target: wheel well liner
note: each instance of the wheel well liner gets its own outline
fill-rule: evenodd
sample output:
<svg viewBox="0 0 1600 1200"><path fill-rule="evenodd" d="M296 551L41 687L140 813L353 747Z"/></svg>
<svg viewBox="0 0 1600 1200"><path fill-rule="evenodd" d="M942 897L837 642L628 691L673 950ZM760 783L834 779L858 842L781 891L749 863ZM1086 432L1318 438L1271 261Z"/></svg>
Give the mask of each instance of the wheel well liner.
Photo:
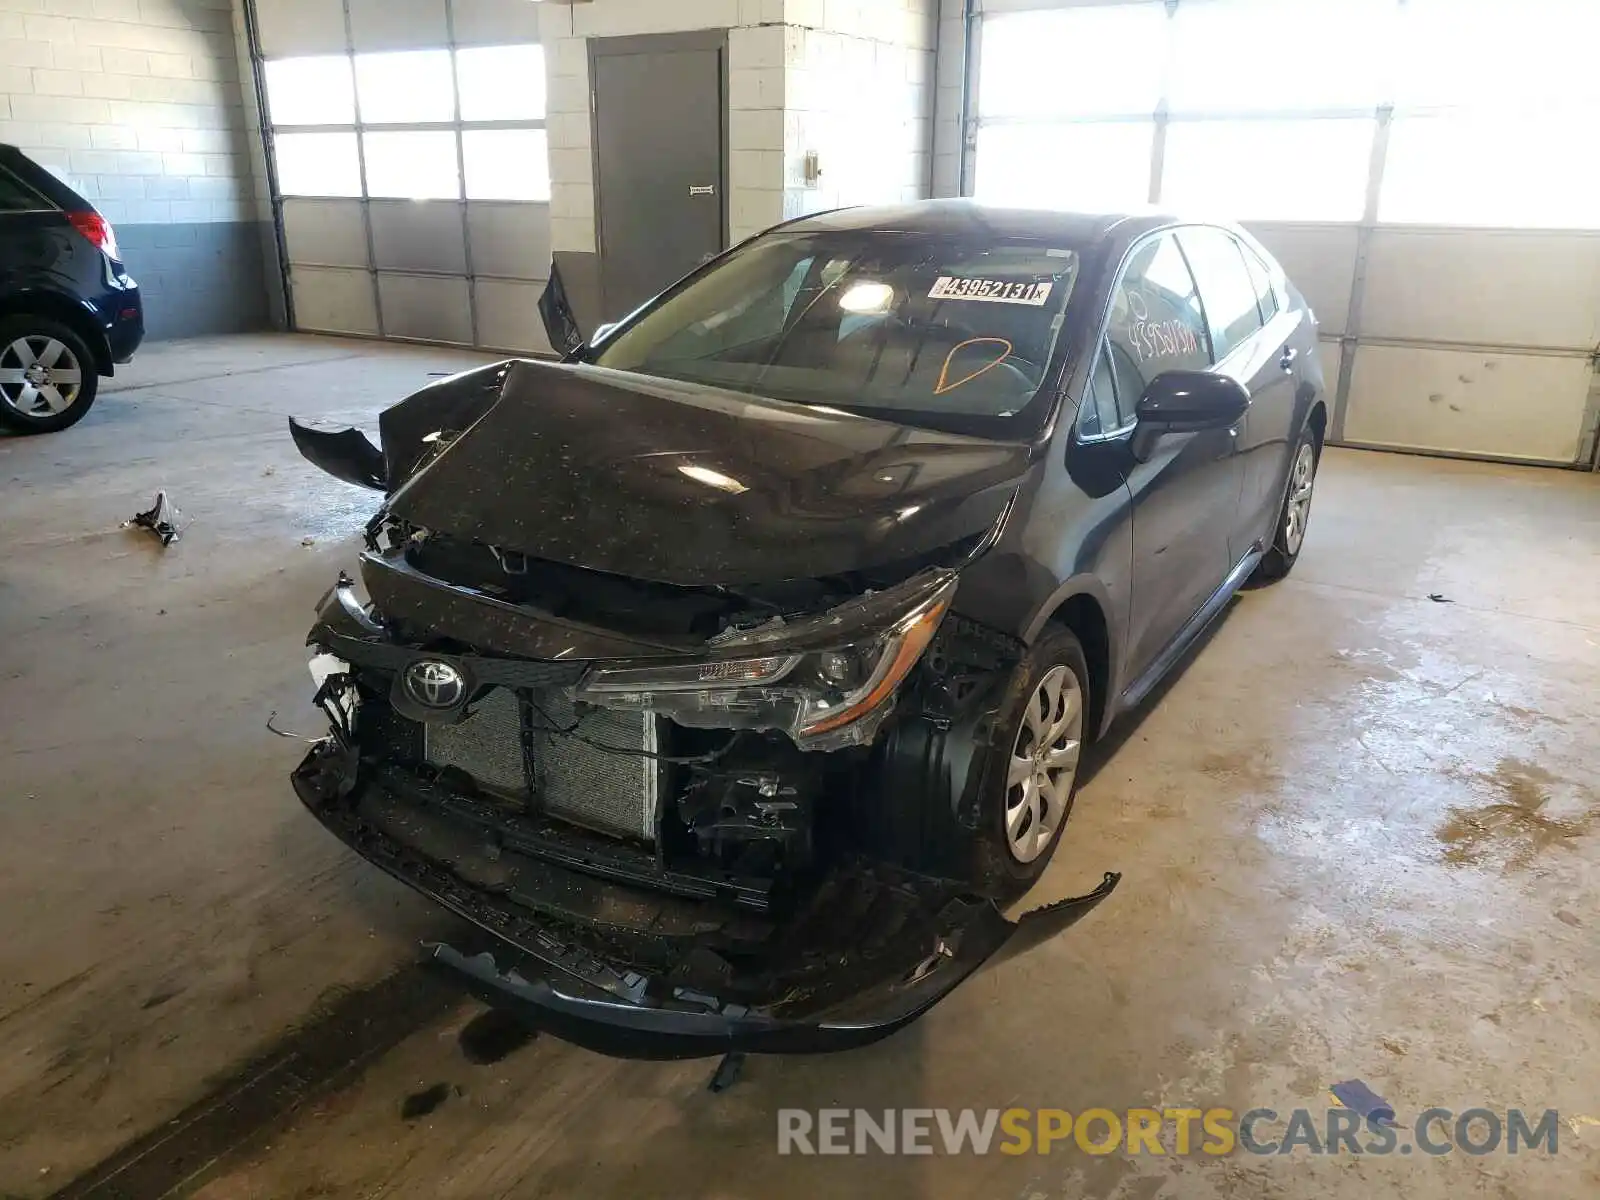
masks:
<svg viewBox="0 0 1600 1200"><path fill-rule="evenodd" d="M1090 674L1090 714L1089 729L1092 737L1097 736L1107 711L1111 676L1111 661L1108 625L1100 603L1088 593L1078 593L1065 599L1050 616L1048 623L1068 629L1074 633L1082 646Z"/></svg>
<svg viewBox="0 0 1600 1200"><path fill-rule="evenodd" d="M1319 448L1325 443L1327 428L1327 410L1325 404L1319 399L1311 408L1307 416L1307 426L1315 431L1317 442Z"/></svg>
<svg viewBox="0 0 1600 1200"><path fill-rule="evenodd" d="M30 290L0 297L0 320L26 315L41 316L68 326L82 338L92 354L97 373L108 376L113 373L110 347L105 331L84 307L67 296L50 291Z"/></svg>

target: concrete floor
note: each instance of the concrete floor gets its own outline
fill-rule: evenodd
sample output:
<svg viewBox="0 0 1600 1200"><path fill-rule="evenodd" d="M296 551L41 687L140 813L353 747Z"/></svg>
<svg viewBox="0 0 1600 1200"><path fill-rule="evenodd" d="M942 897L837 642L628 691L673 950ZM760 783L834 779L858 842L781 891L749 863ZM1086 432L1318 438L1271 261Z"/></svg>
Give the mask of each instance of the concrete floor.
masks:
<svg viewBox="0 0 1600 1200"><path fill-rule="evenodd" d="M1099 759L1038 900L1085 889L1108 867L1126 872L1117 895L1068 935L973 979L920 1023L873 1049L831 1058L751 1061L744 1082L720 1097L703 1091L709 1065L616 1063L543 1038L488 1067L466 1063L454 1039L477 1005L428 1025L200 1192L209 1200L298 1196L1087 1197L1593 1195L1600 1191L1600 989L1600 798L1594 766L1600 662L1600 480L1577 474L1334 450L1327 455L1306 550L1291 580L1243 595L1195 659ZM406 960L443 918L340 848L300 810L284 779L301 748L265 732L267 714L314 732L301 646L312 603L353 554L373 498L322 476L296 456L283 424L288 413L370 423L380 407L474 355L280 336L150 347L74 431L45 439L0 439L0 780L0 1194L43 1195L178 1111L341 990L365 987ZM1426 1106L1560 1109L1559 1155L1422 1158L1089 1157L777 1158L775 1110L782 1107L1324 1107L1330 1082L1363 1078L1409 1119ZM193 523L170 550L118 525L166 486ZM455 1089L429 1117L402 1122L402 1098L438 1082Z"/></svg>

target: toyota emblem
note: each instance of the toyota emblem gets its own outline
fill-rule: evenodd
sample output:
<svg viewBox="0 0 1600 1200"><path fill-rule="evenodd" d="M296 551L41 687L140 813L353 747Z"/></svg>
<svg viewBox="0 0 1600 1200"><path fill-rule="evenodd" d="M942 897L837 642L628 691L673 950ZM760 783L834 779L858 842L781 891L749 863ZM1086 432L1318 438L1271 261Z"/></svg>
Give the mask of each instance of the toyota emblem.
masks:
<svg viewBox="0 0 1600 1200"><path fill-rule="evenodd" d="M405 669L403 680L405 692L418 705L431 710L447 710L457 707L465 697L466 681L461 671L449 662L436 659L423 659L414 662Z"/></svg>

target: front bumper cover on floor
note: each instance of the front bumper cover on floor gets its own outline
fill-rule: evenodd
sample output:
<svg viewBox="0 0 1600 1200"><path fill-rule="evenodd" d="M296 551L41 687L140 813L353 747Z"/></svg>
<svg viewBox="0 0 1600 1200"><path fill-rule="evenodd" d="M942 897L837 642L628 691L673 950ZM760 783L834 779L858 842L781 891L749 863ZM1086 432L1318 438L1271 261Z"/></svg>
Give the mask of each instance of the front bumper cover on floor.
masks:
<svg viewBox="0 0 1600 1200"><path fill-rule="evenodd" d="M627 939L518 902L514 855L484 847L462 834L462 856L440 854L441 840L423 832L436 815L412 808L332 742L315 747L292 775L295 791L318 820L369 861L495 937L493 951L437 945L428 962L492 1005L517 1011L531 1023L567 1041L619 1057L661 1059L713 1056L728 1052L805 1053L857 1048L887 1036L918 1018L981 966L1039 944L1074 924L1114 891L1121 876L1109 872L1095 890L1008 920L993 902L959 892L953 885L872 865L838 871L845 879L836 909L817 908L792 922L826 930L828 943L809 947L778 969L766 966L720 991L680 972L628 959ZM551 896L628 892L552 864L522 860ZM887 940L882 926L866 917L900 905ZM778 929L772 941L783 946L786 931ZM920 907L906 918L907 897Z"/></svg>

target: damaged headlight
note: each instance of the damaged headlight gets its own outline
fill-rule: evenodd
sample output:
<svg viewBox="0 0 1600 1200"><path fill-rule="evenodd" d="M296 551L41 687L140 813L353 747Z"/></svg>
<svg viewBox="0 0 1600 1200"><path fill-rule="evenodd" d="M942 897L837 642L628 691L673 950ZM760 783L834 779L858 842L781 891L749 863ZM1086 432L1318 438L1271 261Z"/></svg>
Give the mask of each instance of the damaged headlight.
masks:
<svg viewBox="0 0 1600 1200"><path fill-rule="evenodd" d="M952 574L920 589L913 605L896 613L876 632L847 632L854 622L836 610L813 620L736 638L734 644L774 643L762 657L726 657L667 664L626 664L592 668L575 689L575 699L607 708L654 711L688 727L774 729L788 733L802 749L827 750L870 742L889 713L899 687L927 649L953 598L956 581ZM885 606L880 602L855 605L865 615ZM810 648L832 632L839 643Z"/></svg>

